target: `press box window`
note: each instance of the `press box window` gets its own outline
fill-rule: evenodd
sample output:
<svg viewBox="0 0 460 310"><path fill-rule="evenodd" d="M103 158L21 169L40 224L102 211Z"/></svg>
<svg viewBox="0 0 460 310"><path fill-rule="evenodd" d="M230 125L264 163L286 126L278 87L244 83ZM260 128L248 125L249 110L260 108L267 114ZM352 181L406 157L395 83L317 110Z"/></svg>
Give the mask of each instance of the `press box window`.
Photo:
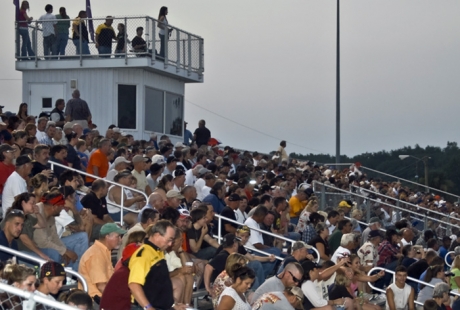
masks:
<svg viewBox="0 0 460 310"><path fill-rule="evenodd" d="M163 132L164 116L164 92L146 86L145 93L145 130L148 131L159 132Z"/></svg>
<svg viewBox="0 0 460 310"><path fill-rule="evenodd" d="M42 108L52 108L52 98L42 98Z"/></svg>
<svg viewBox="0 0 460 310"><path fill-rule="evenodd" d="M136 85L124 85L118 84L118 127L126 129L136 129L136 112L137 114L136 108L137 104Z"/></svg>

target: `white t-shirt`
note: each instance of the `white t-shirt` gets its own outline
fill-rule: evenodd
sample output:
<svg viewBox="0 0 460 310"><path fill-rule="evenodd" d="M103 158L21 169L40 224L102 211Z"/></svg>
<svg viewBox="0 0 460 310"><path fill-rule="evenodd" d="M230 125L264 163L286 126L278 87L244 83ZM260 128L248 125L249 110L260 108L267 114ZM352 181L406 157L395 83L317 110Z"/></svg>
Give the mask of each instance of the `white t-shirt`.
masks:
<svg viewBox="0 0 460 310"><path fill-rule="evenodd" d="M133 169L132 174L137 180L137 189L143 192L145 192L145 190L148 185L147 179L146 178L145 171L142 170L140 173Z"/></svg>
<svg viewBox="0 0 460 310"><path fill-rule="evenodd" d="M316 308L322 307L327 305L328 304L328 300L323 298L323 290L316 280L313 282L310 280L308 280L303 283L301 287L302 291L304 294L304 298L308 298L308 299L312 305Z"/></svg>
<svg viewBox="0 0 460 310"><path fill-rule="evenodd" d="M8 178L4 186L2 197L2 201L3 217L5 217L6 212L12 205L14 201L15 196L28 191L26 182L15 170Z"/></svg>
<svg viewBox="0 0 460 310"><path fill-rule="evenodd" d="M193 169L190 169L186 171L185 176L186 176L185 181L185 185L188 186L193 186L196 180L196 176L193 175Z"/></svg>
<svg viewBox="0 0 460 310"><path fill-rule="evenodd" d="M394 301L396 309L399 310L408 309L408 305L409 297L411 292L411 288L412 287L407 284L406 283L403 289L397 287L395 283L392 283L387 289L387 291L390 287L394 294ZM388 310L390 309L387 301L386 303L386 309Z"/></svg>
<svg viewBox="0 0 460 310"><path fill-rule="evenodd" d="M249 217L249 216L245 211L244 213L238 208L235 212L236 219L239 223L244 224L244 223Z"/></svg>
<svg viewBox="0 0 460 310"><path fill-rule="evenodd" d="M251 229L251 231L249 239L247 243L247 246L251 248L255 248L253 244L261 243L259 244L264 244L263 237L262 233ZM253 228L260 229L260 225L251 217L244 222L244 225L248 226L249 228Z"/></svg>
<svg viewBox="0 0 460 310"><path fill-rule="evenodd" d="M326 219L326 225L328 226L329 234L331 235L334 231L336 227L336 226L331 224L328 219L327 221Z"/></svg>
<svg viewBox="0 0 460 310"><path fill-rule="evenodd" d="M109 170L105 178L106 180L110 181L114 181L114 177L120 172L116 171L118 170L113 169Z"/></svg>
<svg viewBox="0 0 460 310"><path fill-rule="evenodd" d="M340 245L334 253L331 259L332 262L337 263L337 259L340 258L341 258L346 254L350 255L351 254L350 250L347 249L341 246Z"/></svg>
<svg viewBox="0 0 460 310"><path fill-rule="evenodd" d="M230 286L231 287L226 287L219 298L218 304L221 300L223 296L229 296L235 301L235 305L233 306L232 310L251 310L251 307L247 301L242 299L241 298L237 292Z"/></svg>
<svg viewBox="0 0 460 310"><path fill-rule="evenodd" d="M40 141L44 138L46 137L46 133L43 131L41 131L37 129L36 137L38 141Z"/></svg>
<svg viewBox="0 0 460 310"><path fill-rule="evenodd" d="M205 180L201 178L197 180L196 181L194 185L196 189L197 193L197 199L201 201L203 200L202 189L205 185Z"/></svg>
<svg viewBox="0 0 460 310"><path fill-rule="evenodd" d="M44 21L43 24L42 22L43 37L47 37L55 34L54 27L55 24L57 24L57 20L55 16L56 15L50 14L52 13L48 13L43 15L39 18L39 21ZM45 21L43 20L53 20L51 21Z"/></svg>
<svg viewBox="0 0 460 310"><path fill-rule="evenodd" d="M201 193L203 198L203 199L210 194L211 188L205 185L202 189Z"/></svg>
<svg viewBox="0 0 460 310"><path fill-rule="evenodd" d="M37 290L35 290L34 293L36 295L47 298L48 299L53 301L57 301L50 295L47 295Z"/></svg>

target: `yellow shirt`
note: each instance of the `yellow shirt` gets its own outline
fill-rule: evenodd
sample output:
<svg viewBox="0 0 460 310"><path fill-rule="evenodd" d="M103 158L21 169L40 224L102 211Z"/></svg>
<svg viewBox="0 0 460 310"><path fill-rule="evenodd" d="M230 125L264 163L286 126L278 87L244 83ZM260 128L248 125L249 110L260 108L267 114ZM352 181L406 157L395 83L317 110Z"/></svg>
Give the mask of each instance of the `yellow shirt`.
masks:
<svg viewBox="0 0 460 310"><path fill-rule="evenodd" d="M290 210L290 214L289 212L291 218L296 218L300 216L300 212L305 208L306 204L306 202L301 202L296 196L292 196L289 201Z"/></svg>
<svg viewBox="0 0 460 310"><path fill-rule="evenodd" d="M96 239L95 243L81 256L78 272L86 279L88 286L88 294L93 298L95 295L102 296L102 294L97 287L97 283L107 283L113 274L114 270L111 259L111 253L107 247L102 243ZM78 287L82 289L80 282Z"/></svg>

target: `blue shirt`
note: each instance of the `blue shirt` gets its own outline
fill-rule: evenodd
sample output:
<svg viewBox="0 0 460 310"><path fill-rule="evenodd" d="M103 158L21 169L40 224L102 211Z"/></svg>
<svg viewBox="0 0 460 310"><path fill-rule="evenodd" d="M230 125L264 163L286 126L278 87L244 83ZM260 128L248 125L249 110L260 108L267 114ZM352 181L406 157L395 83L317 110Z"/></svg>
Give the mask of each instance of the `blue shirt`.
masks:
<svg viewBox="0 0 460 310"><path fill-rule="evenodd" d="M143 211L150 208L150 209L154 209L153 208L150 204L148 204L142 208L138 214L138 220L139 224L141 222L141 218Z"/></svg>
<svg viewBox="0 0 460 310"><path fill-rule="evenodd" d="M193 139L193 136L191 132L187 128L184 132L184 144L188 146L190 146L190 141L194 140Z"/></svg>
<svg viewBox="0 0 460 310"><path fill-rule="evenodd" d="M14 250L18 251L18 247L17 242L14 238L11 243L10 245L3 230L1 230L0 233L0 245L10 248ZM5 262L13 258L13 255L2 251L0 251L0 261Z"/></svg>
<svg viewBox="0 0 460 310"><path fill-rule="evenodd" d="M204 198L202 202L206 202L210 203L213 207L214 211L216 214L220 214L225 207L226 206L224 202L215 195L214 194L210 194Z"/></svg>

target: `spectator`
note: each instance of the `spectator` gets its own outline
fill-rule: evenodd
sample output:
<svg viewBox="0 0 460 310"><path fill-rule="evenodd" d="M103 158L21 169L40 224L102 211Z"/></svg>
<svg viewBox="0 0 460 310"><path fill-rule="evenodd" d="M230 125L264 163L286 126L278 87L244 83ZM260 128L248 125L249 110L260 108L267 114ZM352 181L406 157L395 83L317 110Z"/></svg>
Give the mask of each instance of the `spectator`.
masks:
<svg viewBox="0 0 460 310"><path fill-rule="evenodd" d="M168 8L164 6L160 8L160 10L158 19L158 23L157 24L159 29L160 44L161 42L160 48L160 52L158 56L163 59L165 58L165 47L167 44L168 37L170 33L173 30L168 28L168 21L166 17L168 13Z"/></svg>
<svg viewBox="0 0 460 310"><path fill-rule="evenodd" d="M110 141L107 139L100 139L97 150L91 154L88 165L87 173L92 174L101 178L105 178L107 174L109 166L108 154L109 154L111 147ZM95 180L87 175L86 182L90 183Z"/></svg>
<svg viewBox="0 0 460 310"><path fill-rule="evenodd" d="M204 282L206 290L212 295L211 283L213 283L217 277L225 268L228 257L233 253L237 253L240 239L233 234L226 234L223 239L221 244L222 250L206 265L204 273Z"/></svg>
<svg viewBox="0 0 460 310"><path fill-rule="evenodd" d="M40 144L48 145L50 147L54 145L53 140L53 138L56 132L56 126L55 122L49 121L48 121L45 129L45 133L42 139L40 140L39 141Z"/></svg>
<svg viewBox="0 0 460 310"><path fill-rule="evenodd" d="M67 146L61 145L55 145L51 147L50 152L50 158L51 162L57 163L66 166L68 166L66 159L67 155ZM53 166L54 176L58 177L67 169L56 165Z"/></svg>
<svg viewBox="0 0 460 310"><path fill-rule="evenodd" d="M28 156L22 155L16 159L16 169L7 179L3 189L2 198L2 202L3 218L5 216L7 209L11 207L14 201L14 197L20 194L28 191L26 181L31 172L32 168L31 160Z"/></svg>
<svg viewBox="0 0 460 310"><path fill-rule="evenodd" d="M135 252L130 260L129 265L130 272L128 284L132 294L138 306L132 307L131 309L140 310L153 308L166 309L185 310L185 305L179 304L174 304L172 285L169 275L168 267L164 258L164 251L173 243L175 236L175 228L170 221L161 220L149 229L147 233L148 238L142 246Z"/></svg>
<svg viewBox="0 0 460 310"><path fill-rule="evenodd" d="M132 163L124 157L122 156L118 156L114 161L112 165L112 168L109 170L105 179L109 181L113 181L115 176L120 172L121 172L127 169L128 168L128 164Z"/></svg>
<svg viewBox="0 0 460 310"><path fill-rule="evenodd" d="M340 245L336 250L332 256L331 261L335 263L337 263L338 259L340 259L346 257L350 255L352 250L355 248L354 235L353 233L347 233L342 235Z"/></svg>
<svg viewBox="0 0 460 310"><path fill-rule="evenodd" d="M57 231L55 219L61 212L65 203L65 199L59 191L55 190L48 193L42 198L42 202L37 204L40 213L44 218L46 223L45 227L35 229L33 236L34 240L39 248L46 253L44 249L51 249L58 252L62 258L58 262L62 260L73 269L77 272L79 263L81 257L88 247L88 235L84 232L76 233L66 238L60 239Z"/></svg>
<svg viewBox="0 0 460 310"><path fill-rule="evenodd" d="M307 251L313 247L307 244L302 241L298 241L294 243L293 243L291 251L291 256L288 257L284 259L277 273L279 274L283 271L287 264L292 263L292 262L299 263L305 260L306 259L313 260L313 256Z"/></svg>
<svg viewBox="0 0 460 310"><path fill-rule="evenodd" d="M211 133L207 127L206 129L206 124L205 120L200 120L198 124L198 128L194 131L193 139L196 143L199 149L202 145L207 145L209 140L211 137Z"/></svg>
<svg viewBox="0 0 460 310"><path fill-rule="evenodd" d="M66 48L69 38L70 17L67 15L65 7L60 7L59 12L60 13L55 16L57 20L56 29L56 55L64 56ZM64 121L62 118L60 121ZM56 122L58 121L51 119ZM61 116L63 117L63 113ZM59 125L59 123L58 126L63 127Z"/></svg>
<svg viewBox="0 0 460 310"><path fill-rule="evenodd" d="M436 303L437 307L437 309L447 309L445 304L450 304L450 289L448 284L442 282L436 284L433 290L433 299ZM452 309L456 309L453 306Z"/></svg>
<svg viewBox="0 0 460 310"><path fill-rule="evenodd" d="M7 264L4 269L2 277L6 284L10 285L24 291L32 293L35 292L35 284L37 280L36 273L38 272L33 268L31 268L24 265L14 264ZM4 293L0 295L0 300L2 303L2 307L9 309L15 309L15 307L20 307L22 304L22 300L17 296L10 296L8 292L4 292Z"/></svg>
<svg viewBox="0 0 460 310"><path fill-rule="evenodd" d="M433 231L429 230L425 230L423 234L419 238L416 242L416 245L420 245L424 248L427 248L427 243L430 239L434 238L434 234Z"/></svg>
<svg viewBox="0 0 460 310"><path fill-rule="evenodd" d="M283 291L266 293L253 303L253 308L261 310L267 310L284 309L288 310L301 309L303 301L304 296L302 290L298 287L290 287L292 288L287 288Z"/></svg>
<svg viewBox="0 0 460 310"><path fill-rule="evenodd" d="M451 287L452 289L456 289L460 288L460 256L455 256L454 261L453 259L451 273L455 274L453 275L455 276L451 276L450 281Z"/></svg>
<svg viewBox="0 0 460 310"><path fill-rule="evenodd" d="M72 94L72 98L67 102L65 111L66 121L68 122L72 121L74 124L76 123L80 125L83 129L88 128L88 124L90 121L92 116L86 101L80 98L80 91L77 89L75 89ZM82 26L84 25L84 22L81 22ZM75 35L74 37L74 44L75 42ZM85 18L87 17L82 17Z"/></svg>
<svg viewBox="0 0 460 310"><path fill-rule="evenodd" d="M388 287L386 291L386 300L387 298L386 307L387 309L392 310L402 309L415 310L414 299L414 289L406 283L407 275L408 277L407 270L404 266L398 266L395 271L395 282Z"/></svg>
<svg viewBox="0 0 460 310"><path fill-rule="evenodd" d="M34 293L39 296L45 297L51 300L55 300L52 295L57 295L59 291L63 285L63 283L66 278L66 274L63 266L56 262L47 262L41 266L40 273L40 281L39 285L37 289Z"/></svg>
<svg viewBox="0 0 460 310"><path fill-rule="evenodd" d="M119 54L114 56L116 57L124 57L123 55L119 55L126 53L126 45L127 47L126 40L127 38L125 26L123 23L119 23L117 26L118 33L117 36L117 43L115 51L115 54Z"/></svg>
<svg viewBox="0 0 460 310"><path fill-rule="evenodd" d="M231 276L234 283L230 286L225 288L221 294L218 303L217 310L234 309L249 310L252 308L244 295L249 288L253 282L255 278L255 274L253 270L248 267L239 264L235 264L231 270Z"/></svg>
<svg viewBox="0 0 460 310"><path fill-rule="evenodd" d="M434 251L429 251L427 252L426 253L425 258L423 258L414 263L407 268L407 275L412 278L419 279L423 272L427 270L432 264L433 260L437 257L438 257L437 253Z"/></svg>
<svg viewBox="0 0 460 310"><path fill-rule="evenodd" d="M164 168L162 165L155 163L150 165L150 172L147 176L146 179L150 187L151 191L153 191L157 188L159 181L160 178L163 172Z"/></svg>
<svg viewBox="0 0 460 310"><path fill-rule="evenodd" d="M3 228L0 232L0 245L10 248L14 250L18 251L18 245L15 239L19 237L23 228L25 219L24 214L21 210L12 210L7 212L3 221L5 223ZM12 255L6 252L0 251L0 262L6 262L14 257Z"/></svg>
<svg viewBox="0 0 460 310"><path fill-rule="evenodd" d="M263 220L259 225L261 229L269 233L274 233L274 230L273 232L272 227L275 217L275 215L273 211L268 211ZM272 247L276 246L274 241L279 241L272 236L267 234L262 234L262 237L265 245ZM281 242L277 242L278 244Z"/></svg>
<svg viewBox="0 0 460 310"><path fill-rule="evenodd" d="M201 201L211 193L212 188L216 182L216 176L212 173L206 173L203 179L204 179L205 183L201 190Z"/></svg>
<svg viewBox="0 0 460 310"><path fill-rule="evenodd" d="M215 256L216 250L219 246L218 242L214 239L208 234L207 215L206 211L199 209L193 209L190 214L192 221L192 226L187 231L187 238L190 245L190 249L193 254L198 258L206 260L210 260Z"/></svg>
<svg viewBox="0 0 460 310"><path fill-rule="evenodd" d="M96 300L101 297L109 280L114 272L111 257L111 251L120 246L121 236L127 232L120 228L114 223L107 223L102 226L99 239L83 254L78 271L85 279L88 285L88 292L91 297Z"/></svg>
<svg viewBox="0 0 460 310"><path fill-rule="evenodd" d="M107 203L105 198L107 194L107 186L104 180L95 180L92 185L91 190L86 196L82 198L81 202L84 207L90 210L94 216L94 223L96 224L103 225L107 223L113 222L113 220L108 213L107 207Z"/></svg>
<svg viewBox="0 0 460 310"><path fill-rule="evenodd" d="M367 243L369 233L374 230L378 230L381 228L380 219L377 217L372 217L369 222L369 224L367 228L362 232L361 247L366 241Z"/></svg>
<svg viewBox="0 0 460 310"><path fill-rule="evenodd" d="M45 132L48 121L48 118L46 117L40 117L37 122L36 133L36 135L35 135L38 141L40 141L47 136Z"/></svg>
<svg viewBox="0 0 460 310"><path fill-rule="evenodd" d="M195 201L199 201L195 198L197 198L196 190L194 186L186 186L182 189L181 193L184 197L184 199L182 201L181 207L185 207L188 210L192 210L192 206Z"/></svg>
<svg viewBox="0 0 460 310"><path fill-rule="evenodd" d="M395 260L401 256L398 245L401 237L397 231L393 229L387 229L386 233L385 240L380 244L378 249L379 259L376 266L383 267Z"/></svg>
<svg viewBox="0 0 460 310"><path fill-rule="evenodd" d="M167 199L166 203L168 207L175 209L178 209L180 205L182 199L184 198L179 191L173 190L169 190L166 195Z"/></svg>
<svg viewBox="0 0 460 310"><path fill-rule="evenodd" d="M53 10L53 6L48 3L45 7L46 14L42 15L38 20L41 21L43 41L43 47L45 60L53 59L45 56L52 55L56 55L56 37L55 30L57 22L55 15L52 14Z"/></svg>
<svg viewBox="0 0 460 310"><path fill-rule="evenodd" d="M314 239L310 240L308 244L316 248L318 251L320 255L320 262L330 261L331 254L329 246L327 241L329 234L329 230L325 223L321 222L317 224L315 228L317 235Z"/></svg>
<svg viewBox="0 0 460 310"><path fill-rule="evenodd" d="M118 249L118 254L117 259L118 261L121 257L124 249L127 244L128 239L131 234L137 231L141 231L145 232L148 228L148 227L157 223L160 217L159 212L155 209L150 208L145 210L141 213L141 222L137 223L127 231L127 233L123 235L122 241L120 246Z"/></svg>
<svg viewBox="0 0 460 310"><path fill-rule="evenodd" d="M105 23L99 25L96 30L96 47L98 51L101 58L110 58L110 54L112 54L112 44L113 40L117 40L114 30L112 26L113 20L112 16L107 16L105 22Z"/></svg>
<svg viewBox="0 0 460 310"><path fill-rule="evenodd" d="M316 229L315 229L317 224L324 221L325 220L323 216L316 212L310 214L309 218L309 222L306 226L304 231L302 233L302 239L305 243L309 243L312 240L316 238L317 234Z"/></svg>
<svg viewBox="0 0 460 310"><path fill-rule="evenodd" d="M299 217L302 211L305 207L307 203L308 194L304 191L298 191L296 195L292 196L289 200L291 224L297 225L299 220Z"/></svg>
<svg viewBox="0 0 460 310"><path fill-rule="evenodd" d="M446 283L446 277L444 271L444 265L433 265L428 268L423 281L434 286L438 283ZM421 303L423 304L427 300L432 298L434 293L433 287L420 284L421 289L417 297L417 302Z"/></svg>
<svg viewBox="0 0 460 310"><path fill-rule="evenodd" d="M147 51L147 44L145 40L142 37L144 29L143 27L137 27L136 30L136 35L133 39L131 43L135 53L146 53Z"/></svg>
<svg viewBox="0 0 460 310"><path fill-rule="evenodd" d="M81 165L81 161L79 157L75 148L78 142L78 138L76 133L74 132L69 133L71 134L66 135L66 140L68 141L67 148L67 154L66 161L68 166L75 169L82 170L85 168Z"/></svg>
<svg viewBox="0 0 460 310"><path fill-rule="evenodd" d="M29 34L29 30L28 28L29 24L33 19L33 17L29 17L26 11L30 10L29 9L29 1L22 1L19 12L18 19L18 32L21 37L22 44L21 47L21 58L29 59L26 57L34 57L35 54L32 48ZM0 111L1 113L1 108Z"/></svg>
<svg viewBox="0 0 460 310"><path fill-rule="evenodd" d="M340 221L339 222L337 228L332 235L330 235L328 240L331 253L334 253L339 246L340 246L342 235L350 233L352 229L352 224L349 219L344 219Z"/></svg>
<svg viewBox="0 0 460 310"><path fill-rule="evenodd" d="M379 245L382 241L382 236L378 230L372 230L368 235L368 241L363 244L357 252L358 257L359 255L361 265L363 266L366 271L370 270L374 266L376 266L379 259L378 248Z"/></svg>
<svg viewBox="0 0 460 310"><path fill-rule="evenodd" d="M48 179L49 187L53 187L53 186L57 185L58 181L57 177L53 175L53 170L50 169L51 165L49 164L50 152L50 147L46 145L41 144L34 147L34 161L32 162L33 166L31 173L34 176L39 173L44 174Z"/></svg>
<svg viewBox="0 0 460 310"><path fill-rule="evenodd" d="M131 308L131 294L130 290L128 286L128 282L130 271L128 267L129 266L129 262L132 256L141 245L134 243L130 243L123 249L121 259L122 265L119 269L115 270L113 274L110 278L104 290L106 292L102 294L100 309L104 309L123 310Z"/></svg>
<svg viewBox="0 0 460 310"><path fill-rule="evenodd" d="M132 174L137 180L137 189L145 193L147 196L151 194L152 191L148 184L145 173L146 167L146 163L149 159L140 155L135 155L132 160L133 166Z"/></svg>
<svg viewBox="0 0 460 310"><path fill-rule="evenodd" d="M70 306L73 306L79 309L85 310L89 310L93 309L93 301L89 295L89 294L84 291L78 289L74 289L61 294L59 297L59 300Z"/></svg>
<svg viewBox="0 0 460 310"><path fill-rule="evenodd" d="M285 142L284 140L280 142L280 146L278 147L277 151L280 155L281 159L280 161L286 161L286 163L289 159L289 157L285 149L287 145L286 144L286 140Z"/></svg>
<svg viewBox="0 0 460 310"><path fill-rule="evenodd" d="M1 144L0 147L0 200L2 199L2 195L5 184L9 176L14 172L16 168L14 162L15 158L14 154L14 150L10 145L6 144Z"/></svg>
<svg viewBox="0 0 460 310"><path fill-rule="evenodd" d="M414 234L412 230L413 229L408 228L405 228L401 229L401 236L402 234L401 244L404 246L408 244L412 245L412 241L414 238Z"/></svg>
<svg viewBox="0 0 460 310"><path fill-rule="evenodd" d="M55 126L58 127L63 128L63 127L65 123L65 117L63 111L65 106L65 102L64 99L57 99L55 103L55 107L50 113L50 120L55 123ZM68 40L68 37L65 39ZM64 11L65 13L65 8Z"/></svg>
<svg viewBox="0 0 460 310"><path fill-rule="evenodd" d="M304 275L304 270L299 263L288 263L283 272L268 279L255 291L251 299L251 303L259 299L263 294L272 292L283 291L287 288L300 285L301 282Z"/></svg>
<svg viewBox="0 0 460 310"><path fill-rule="evenodd" d="M185 173L184 169L179 169L179 168L175 170L174 170L172 174L173 178L173 189L180 192L184 187L185 177Z"/></svg>

